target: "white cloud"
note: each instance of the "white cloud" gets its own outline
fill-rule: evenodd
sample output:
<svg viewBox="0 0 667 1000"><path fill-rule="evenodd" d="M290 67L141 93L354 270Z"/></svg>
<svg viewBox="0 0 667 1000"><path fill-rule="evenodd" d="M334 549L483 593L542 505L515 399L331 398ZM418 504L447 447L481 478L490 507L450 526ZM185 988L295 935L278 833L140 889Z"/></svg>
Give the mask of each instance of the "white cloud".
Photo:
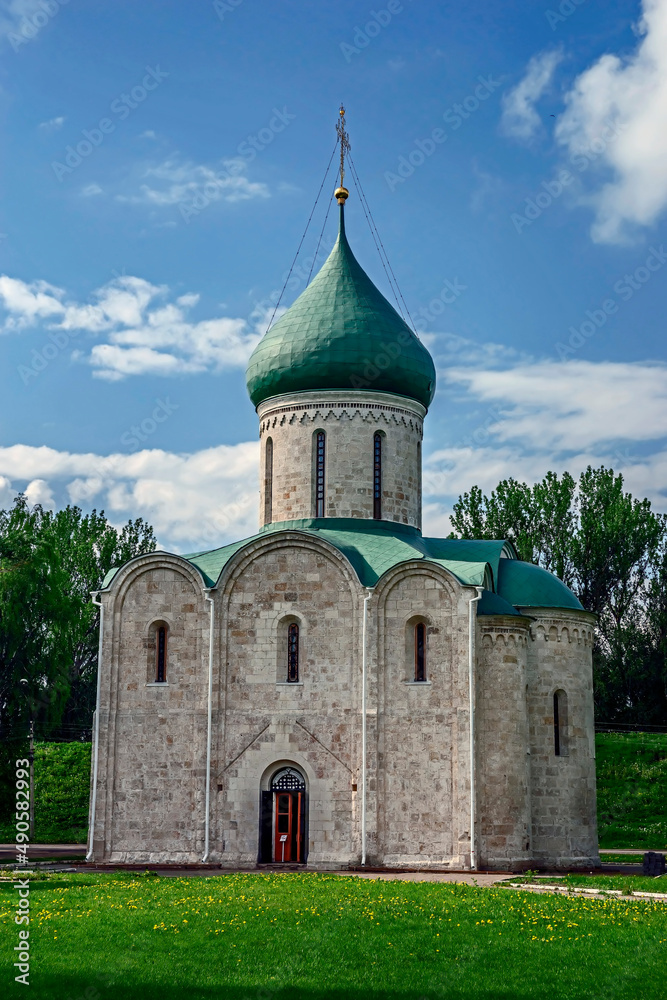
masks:
<svg viewBox="0 0 667 1000"><path fill-rule="evenodd" d="M172 156L163 163L143 168L141 175L140 193L131 195L121 194L116 195L118 201L133 204L142 204L154 207L168 207L181 204L191 204L197 199L204 200L204 204L214 201L234 202L271 197L267 184L249 181L246 175L247 162L239 158L227 159L214 166L179 160L177 156Z"/></svg>
<svg viewBox="0 0 667 1000"><path fill-rule="evenodd" d="M103 189L98 184L93 182L83 187L80 194L84 197L91 197L99 195L103 193Z"/></svg>
<svg viewBox="0 0 667 1000"><path fill-rule="evenodd" d="M266 328L266 310L259 309L248 319L224 317L192 321L187 314L198 304L199 295L192 293L183 294L170 302L168 287L154 285L138 277L121 275L92 293L90 302L80 303L66 299L65 291L42 281L27 282L4 275L0 277L0 311L4 306L5 316L0 331L15 332L42 323L47 329L66 331L71 338L83 332L104 340L89 347L83 341L79 345L77 357L86 359L93 368L95 377L117 380L130 375L150 374L163 376L221 371L226 368L243 366Z"/></svg>
<svg viewBox="0 0 667 1000"><path fill-rule="evenodd" d="M508 476L530 483L538 482L549 471L570 471L575 477L590 464L594 467L604 465L622 473L627 487L636 497L648 497L657 509L667 512L667 365L576 361L522 361L498 370L475 362L468 367L452 367L440 373L441 380L461 387L463 402L478 409L477 424L472 420L464 437L454 444L426 451L424 467L424 532L447 534L452 501L476 484L487 493ZM427 424L425 447L430 447Z"/></svg>
<svg viewBox="0 0 667 1000"><path fill-rule="evenodd" d="M478 182L476 187L471 194L470 205L472 212L478 213L484 210L488 201L495 201L499 193L503 188L503 183L500 177L485 171L480 167L477 158L473 158L472 165L472 173Z"/></svg>
<svg viewBox="0 0 667 1000"><path fill-rule="evenodd" d="M548 50L535 56L530 60L524 77L514 88L503 96L502 101L503 111L501 121L501 129L504 134L523 140L529 140L541 126L541 120L534 106L550 85L556 68L564 56L557 50Z"/></svg>
<svg viewBox="0 0 667 1000"><path fill-rule="evenodd" d="M497 404L500 408L498 417L487 428L499 442L521 440L525 446L558 452L595 448L622 441L647 442L667 438L667 365L618 362L597 363L580 360L562 362L541 361L502 370L453 368L444 373L448 381L465 385L469 393L484 402Z"/></svg>
<svg viewBox="0 0 667 1000"><path fill-rule="evenodd" d="M10 506L13 499L16 494L16 491L12 489L11 481L6 477L0 475L0 509L6 509Z"/></svg>
<svg viewBox="0 0 667 1000"><path fill-rule="evenodd" d="M62 504L72 502L86 508L104 508L112 523L120 524L129 518L142 517L152 524L162 547L175 551L188 551L213 547L256 533L258 513L258 445L253 441L232 446L221 446L186 455L156 450L145 450L131 455L116 453L107 456L61 452L51 448L20 445L0 449L0 489L6 506L11 493L23 488L32 503L54 504L53 495L57 494Z"/></svg>
<svg viewBox="0 0 667 1000"><path fill-rule="evenodd" d="M452 501L476 483L487 493L508 476L534 484L550 470L578 475L587 465L612 467L623 474L627 488L637 497L648 497L658 510L667 510L667 365L608 363L519 361L504 369L469 366L443 371L442 380L459 387L467 405L482 408L482 420L464 441L433 449L430 426L426 425L424 476L424 532L433 535L447 535ZM69 453L51 448L20 445L0 448L0 505L6 506L14 492L27 488L32 501L49 504L77 503L86 509L103 507L114 524L139 515L153 524L162 546L179 552L214 547L256 532L258 443L243 442L183 455L157 449L106 455ZM123 434L119 443L132 445Z"/></svg>
<svg viewBox="0 0 667 1000"><path fill-rule="evenodd" d="M59 130L65 122L65 116L60 116L40 123L39 128L47 132L51 132Z"/></svg>
<svg viewBox="0 0 667 1000"><path fill-rule="evenodd" d="M647 456L634 455L622 450L618 451L593 450L557 455L548 451L529 452L520 446L503 446L493 443L485 447L458 447L438 449L426 458L424 470L424 488L423 529L425 534L447 534L449 530L449 517L454 500L476 484L488 495L503 479L512 478L532 484L542 479L549 470L559 473L567 470L576 478L589 465L595 468L604 465L623 475L625 488L637 498L648 498L657 511L667 512L667 449L663 447Z"/></svg>
<svg viewBox="0 0 667 1000"><path fill-rule="evenodd" d="M577 78L566 98L567 109L557 123L556 139L573 154L589 148L604 134L610 120L623 122L623 134L601 151L599 163L613 175L602 187L587 196L586 201L593 205L596 215L592 230L593 240L606 243L626 243L638 226L648 226L655 222L667 206L667 130L664 125L667 118L667 0L643 0L643 15L637 29L641 39L632 55L621 57L607 53Z"/></svg>
<svg viewBox="0 0 667 1000"><path fill-rule="evenodd" d="M42 479L34 479L25 487L24 492L28 500L31 505L38 505L51 509L55 508L55 503L52 490L47 482Z"/></svg>
<svg viewBox="0 0 667 1000"><path fill-rule="evenodd" d="M0 274L0 303L4 305L7 314L2 329L11 331L20 330L32 325L39 319L64 314L65 308L60 300L65 294L63 290L39 280L28 283Z"/></svg>

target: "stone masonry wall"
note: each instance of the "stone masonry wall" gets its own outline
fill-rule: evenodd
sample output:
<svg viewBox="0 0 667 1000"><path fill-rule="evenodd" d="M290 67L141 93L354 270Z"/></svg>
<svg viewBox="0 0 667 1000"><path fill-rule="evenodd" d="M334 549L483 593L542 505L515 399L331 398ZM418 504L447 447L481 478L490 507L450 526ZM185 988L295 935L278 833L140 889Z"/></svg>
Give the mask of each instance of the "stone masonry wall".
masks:
<svg viewBox="0 0 667 1000"><path fill-rule="evenodd" d="M295 764L306 776L308 803L308 864L315 867L346 864L359 858L357 795L352 786L359 786L359 584L344 557L326 543L291 532L254 542L235 560L218 598L222 672L219 716L225 720L218 730L213 858L227 865L254 864L258 857L260 791L284 762ZM287 623L299 623L299 683L287 683Z"/></svg>
<svg viewBox="0 0 667 1000"><path fill-rule="evenodd" d="M421 527L421 448L424 408L415 401L385 393L304 392L267 401L259 406L261 452L260 467L260 519L264 524L265 498L266 441L270 437L273 443L272 518L273 522L315 517L315 433L321 429L326 435L326 489L325 516L373 518L373 439L376 431L383 432L382 479L382 519Z"/></svg>
<svg viewBox="0 0 667 1000"><path fill-rule="evenodd" d="M389 866L409 865L419 867L431 865L460 867L469 861L469 784L467 662L467 594L449 574L435 567L414 563L396 568L382 583L378 600L379 641L377 663L377 703L374 684L371 689L369 729L372 734L375 710L377 704L377 863ZM414 682L414 625L420 621L427 625L426 682Z"/></svg>
<svg viewBox="0 0 667 1000"><path fill-rule="evenodd" d="M209 618L199 578L185 561L159 553L131 562L114 585L114 595L105 596L105 638L102 664L98 784L94 860L122 861L199 860L203 846L206 706ZM151 624L158 621L168 624L166 684L154 684L155 649L151 637Z"/></svg>
<svg viewBox="0 0 667 1000"><path fill-rule="evenodd" d="M526 682L527 647L530 640L530 619L484 616L477 619L477 654L476 712L477 812L478 863L481 867L506 870L519 867L531 857L530 775L529 769Z"/></svg>
<svg viewBox="0 0 667 1000"><path fill-rule="evenodd" d="M254 864L258 858L260 793L283 764L295 764L306 777L308 809L308 865L317 868L343 866L360 861L362 619L364 591L345 557L322 539L287 530L252 542L233 557L213 595L215 603L212 764L209 860L227 866ZM200 861L204 847L209 608L201 578L184 559L157 552L128 563L102 596L105 608L99 715L100 731L97 803L93 840L95 861ZM387 571L369 600L367 626L367 861L392 866L468 865L470 860L469 800L468 603L471 593L442 568L416 560ZM597 858L590 615L523 608L526 619L477 619L477 715L478 841L480 862L496 867L528 863L589 864ZM167 684L155 684L151 625L168 624ZM426 683L414 683L413 628L418 620L427 624ZM553 692L567 693L568 715L561 757L554 754ZM299 684L287 684L287 627L293 621L300 626Z"/></svg>
<svg viewBox="0 0 667 1000"><path fill-rule="evenodd" d="M598 858L592 667L592 616L584 612L552 612L526 608L526 613L534 617L528 660L528 696L532 817L533 826L532 849L534 859L558 865L593 864ZM568 707L565 755L555 756L553 693L558 690L566 691Z"/></svg>

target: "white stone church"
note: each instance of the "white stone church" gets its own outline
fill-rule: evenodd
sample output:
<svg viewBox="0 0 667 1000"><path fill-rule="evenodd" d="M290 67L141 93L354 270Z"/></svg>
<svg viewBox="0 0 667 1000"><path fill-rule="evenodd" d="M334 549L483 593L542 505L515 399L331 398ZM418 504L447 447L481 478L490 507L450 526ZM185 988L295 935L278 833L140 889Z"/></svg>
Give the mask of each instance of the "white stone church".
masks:
<svg viewBox="0 0 667 1000"><path fill-rule="evenodd" d="M358 866L519 869L544 865L588 865L598 862L591 651L594 621L563 583L542 568L520 561L507 541L467 541L425 537L421 531L423 422L435 391L435 368L428 352L363 271L349 247L344 226L345 189L339 189L340 234L318 276L260 342L249 362L246 383L260 423L260 529L256 535L217 549L184 556L161 552L138 557L108 575L99 594L103 618L92 782L89 858L97 862L206 862L225 867L283 864L319 869Z"/></svg>

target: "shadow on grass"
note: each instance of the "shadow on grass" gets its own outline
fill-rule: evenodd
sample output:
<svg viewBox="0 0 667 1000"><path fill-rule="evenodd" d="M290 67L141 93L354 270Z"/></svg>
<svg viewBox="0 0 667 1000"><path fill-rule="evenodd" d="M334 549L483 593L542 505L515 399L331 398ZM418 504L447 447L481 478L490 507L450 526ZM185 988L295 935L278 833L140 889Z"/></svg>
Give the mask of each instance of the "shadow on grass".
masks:
<svg viewBox="0 0 667 1000"><path fill-rule="evenodd" d="M47 982L31 977L31 984L37 987L36 995L42 1000L143 1000L232 1000L535 1000L535 994L528 985L526 991L502 990L492 986L485 986L462 989L452 985L424 990L412 988L408 985L403 989L372 989L367 986L332 988L324 985L316 988L304 986L236 985L220 981L214 985L193 984L189 987L182 983L172 987L162 984L121 981L111 983L102 975L88 979L74 975L52 975ZM582 993L582 1000L590 995Z"/></svg>

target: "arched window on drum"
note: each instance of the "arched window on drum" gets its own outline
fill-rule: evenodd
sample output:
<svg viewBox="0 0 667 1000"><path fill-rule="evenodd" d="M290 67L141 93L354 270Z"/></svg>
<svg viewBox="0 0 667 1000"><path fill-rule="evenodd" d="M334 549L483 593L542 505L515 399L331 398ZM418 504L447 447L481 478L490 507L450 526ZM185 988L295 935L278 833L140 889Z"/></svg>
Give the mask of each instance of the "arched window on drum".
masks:
<svg viewBox="0 0 667 1000"><path fill-rule="evenodd" d="M314 435L314 517L323 519L326 515L326 433L322 430L317 430Z"/></svg>
<svg viewBox="0 0 667 1000"><path fill-rule="evenodd" d="M266 440L265 451L265 465L264 488L264 524L269 524L272 520L272 502L273 480L273 442L271 436Z"/></svg>
<svg viewBox="0 0 667 1000"><path fill-rule="evenodd" d="M383 439L384 435L379 431L374 434L373 441L373 519L382 519L382 506L383 472L382 466L383 456Z"/></svg>

